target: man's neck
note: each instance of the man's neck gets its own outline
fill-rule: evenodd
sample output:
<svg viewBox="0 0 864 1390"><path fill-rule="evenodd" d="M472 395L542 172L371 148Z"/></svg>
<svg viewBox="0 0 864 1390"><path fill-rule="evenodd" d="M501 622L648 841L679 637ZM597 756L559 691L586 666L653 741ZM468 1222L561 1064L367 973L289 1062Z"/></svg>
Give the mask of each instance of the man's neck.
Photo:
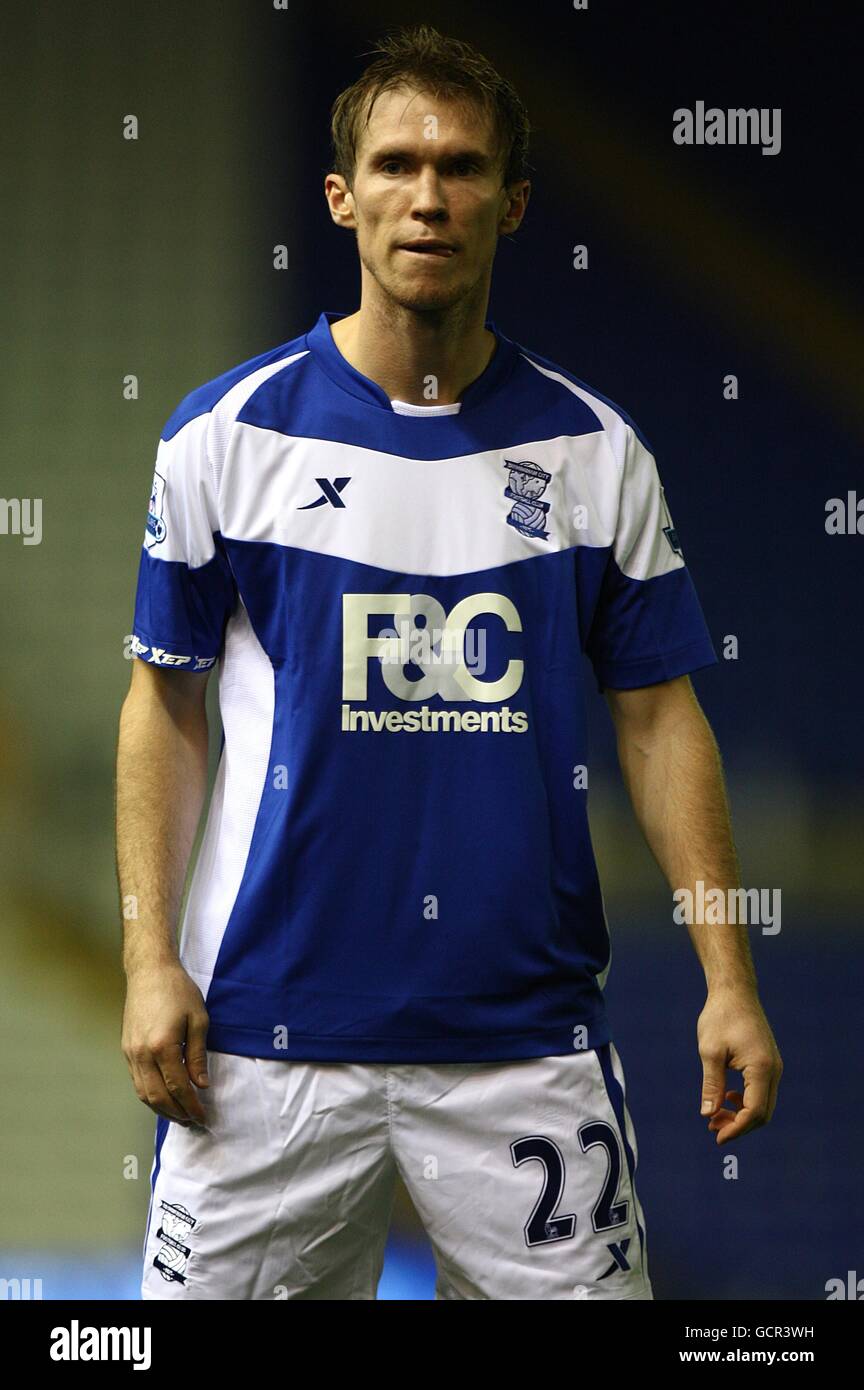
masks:
<svg viewBox="0 0 864 1390"><path fill-rule="evenodd" d="M454 315L425 316L398 306L391 312L361 307L357 312L330 324L334 344L352 367L382 387L390 399L416 405L455 404L467 387L485 371L496 348L495 334L485 328L482 316L473 315L470 323L465 323L464 314L457 323Z"/></svg>

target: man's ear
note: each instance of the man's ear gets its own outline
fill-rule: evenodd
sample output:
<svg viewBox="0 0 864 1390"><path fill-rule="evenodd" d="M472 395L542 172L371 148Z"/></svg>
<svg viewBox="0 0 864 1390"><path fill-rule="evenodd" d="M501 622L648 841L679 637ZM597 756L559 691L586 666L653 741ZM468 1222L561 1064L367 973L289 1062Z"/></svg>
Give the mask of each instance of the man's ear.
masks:
<svg viewBox="0 0 864 1390"><path fill-rule="evenodd" d="M330 173L325 181L325 193L332 220L338 225L351 226L354 218L353 193L342 176L336 176ZM332 196L334 190L340 194L339 207L334 207ZM341 183L336 183L336 177L341 179Z"/></svg>

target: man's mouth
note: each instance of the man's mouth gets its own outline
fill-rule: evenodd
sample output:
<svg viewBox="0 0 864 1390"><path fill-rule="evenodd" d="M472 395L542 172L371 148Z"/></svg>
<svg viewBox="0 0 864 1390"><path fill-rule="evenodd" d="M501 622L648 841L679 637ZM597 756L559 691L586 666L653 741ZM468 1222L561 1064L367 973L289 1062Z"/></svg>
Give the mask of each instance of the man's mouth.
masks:
<svg viewBox="0 0 864 1390"><path fill-rule="evenodd" d="M448 258L455 254L457 248L450 244L431 239L427 239L404 244L398 248L409 253L424 256L434 256L444 258Z"/></svg>

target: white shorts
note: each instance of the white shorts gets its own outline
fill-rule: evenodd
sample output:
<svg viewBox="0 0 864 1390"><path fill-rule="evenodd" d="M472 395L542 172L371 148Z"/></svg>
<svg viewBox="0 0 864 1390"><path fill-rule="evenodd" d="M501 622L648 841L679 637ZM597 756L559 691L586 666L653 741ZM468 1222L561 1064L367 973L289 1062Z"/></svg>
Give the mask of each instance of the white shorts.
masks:
<svg viewBox="0 0 864 1390"><path fill-rule="evenodd" d="M653 1299L646 1263L645 1224L635 1190L636 1140L624 1099L624 1072L613 1044L591 1051L517 1061L446 1064L382 1064L284 1061L208 1052L210 1087L198 1092L207 1113L207 1128L159 1120L144 1257L143 1299L277 1300L282 1299L374 1300L381 1272L397 1173L402 1178L433 1246L437 1269L436 1298L446 1300Z"/></svg>

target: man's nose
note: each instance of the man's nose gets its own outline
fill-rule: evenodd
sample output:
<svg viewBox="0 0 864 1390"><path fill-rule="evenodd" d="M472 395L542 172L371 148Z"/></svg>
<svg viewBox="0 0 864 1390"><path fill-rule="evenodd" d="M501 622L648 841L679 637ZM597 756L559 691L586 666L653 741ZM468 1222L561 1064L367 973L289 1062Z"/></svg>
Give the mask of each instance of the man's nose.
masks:
<svg viewBox="0 0 864 1390"><path fill-rule="evenodd" d="M422 212L426 215L435 216L447 210L440 178L435 170L424 170L418 177L414 190L413 202L415 211Z"/></svg>

